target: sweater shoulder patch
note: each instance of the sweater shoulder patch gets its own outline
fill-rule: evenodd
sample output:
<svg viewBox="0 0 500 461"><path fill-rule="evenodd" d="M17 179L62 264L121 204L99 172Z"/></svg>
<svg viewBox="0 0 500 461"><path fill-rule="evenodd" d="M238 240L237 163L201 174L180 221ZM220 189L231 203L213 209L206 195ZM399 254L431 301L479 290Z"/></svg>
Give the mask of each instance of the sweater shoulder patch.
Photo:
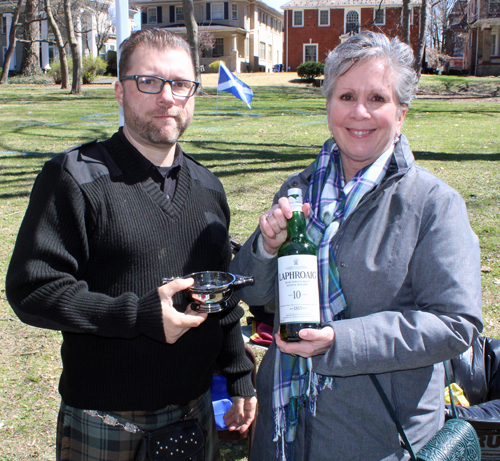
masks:
<svg viewBox="0 0 500 461"><path fill-rule="evenodd" d="M201 183L205 187L224 194L224 190L222 184L218 178L204 166L195 160L190 156L184 153L185 160L188 167L191 173L192 179Z"/></svg>
<svg viewBox="0 0 500 461"><path fill-rule="evenodd" d="M81 185L92 182L98 178L105 176L117 177L122 175L122 172L103 145L95 140L94 141L72 148L55 157L52 161L61 165L74 179L77 183Z"/></svg>

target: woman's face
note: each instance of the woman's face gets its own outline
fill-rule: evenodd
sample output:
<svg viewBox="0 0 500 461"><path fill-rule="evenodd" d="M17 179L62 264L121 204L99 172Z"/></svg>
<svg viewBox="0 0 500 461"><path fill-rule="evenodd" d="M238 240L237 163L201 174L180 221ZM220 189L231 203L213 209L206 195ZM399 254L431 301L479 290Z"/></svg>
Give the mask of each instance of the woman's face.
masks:
<svg viewBox="0 0 500 461"><path fill-rule="evenodd" d="M406 113L406 108L398 113L398 103L394 89L394 79L393 72L383 60L375 59L366 61L356 65L343 75L338 77L331 98L327 103L327 111L329 128L339 147L346 180L350 180L359 170L371 164L389 148L396 135L400 134L401 127Z"/></svg>

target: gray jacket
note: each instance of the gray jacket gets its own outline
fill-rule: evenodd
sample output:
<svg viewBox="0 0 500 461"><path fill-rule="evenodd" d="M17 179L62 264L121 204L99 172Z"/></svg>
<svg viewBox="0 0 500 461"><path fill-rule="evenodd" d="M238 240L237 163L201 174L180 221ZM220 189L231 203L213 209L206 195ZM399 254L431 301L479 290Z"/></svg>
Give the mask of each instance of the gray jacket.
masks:
<svg viewBox="0 0 500 461"><path fill-rule="evenodd" d="M388 171L382 183L364 197L356 209L341 226L332 241L348 308L346 320L331 323L335 333L334 343L327 353L313 358L314 372L335 377L334 389L322 391L318 399L316 416L302 415L294 460L385 460L408 459L407 453L401 447L397 430L367 374L376 374L417 452L437 431L444 422L444 381L442 361L455 357L467 349L482 329L481 310L480 257L478 239L469 226L465 204L457 192L416 164L405 136L401 136ZM262 305L275 298L277 259L263 259L256 250L258 228L231 263L233 273L252 275L256 278L256 285L239 290L239 295L250 305ZM258 378L259 416L251 460L276 460L276 445L272 442L273 424L271 398L274 368L275 343L273 342L261 363ZM307 188L314 166L310 165L304 171L289 178L275 197L275 203L291 187ZM279 321L276 314L275 332Z"/></svg>

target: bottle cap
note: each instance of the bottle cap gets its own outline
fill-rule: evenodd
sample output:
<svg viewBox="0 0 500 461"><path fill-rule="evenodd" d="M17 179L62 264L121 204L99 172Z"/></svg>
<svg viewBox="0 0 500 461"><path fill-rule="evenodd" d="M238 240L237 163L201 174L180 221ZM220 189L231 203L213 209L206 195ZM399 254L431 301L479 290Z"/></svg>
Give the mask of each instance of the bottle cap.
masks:
<svg viewBox="0 0 500 461"><path fill-rule="evenodd" d="M292 210L292 212L298 211L302 211L303 198L302 197L302 190L299 188L292 188L288 190L288 197Z"/></svg>

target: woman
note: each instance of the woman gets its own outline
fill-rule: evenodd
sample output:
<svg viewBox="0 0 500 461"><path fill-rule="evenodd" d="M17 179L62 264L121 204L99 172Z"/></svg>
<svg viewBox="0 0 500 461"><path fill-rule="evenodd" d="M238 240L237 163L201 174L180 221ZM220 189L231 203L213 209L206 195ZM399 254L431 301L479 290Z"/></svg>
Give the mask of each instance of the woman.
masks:
<svg viewBox="0 0 500 461"><path fill-rule="evenodd" d="M298 460L398 460L410 458L400 443L398 431L368 375L376 374L417 452L444 424L444 376L442 362L466 351L481 330L480 260L478 242L469 225L465 205L458 193L416 164L406 138L399 132L419 81L413 69L413 54L409 46L378 33L363 32L350 38L328 55L325 67L324 93L332 139L326 142L314 164L288 179L277 194L273 207L261 216L259 227L232 262L233 272L254 274L257 283L238 292L247 303L261 306L275 297L278 249L286 237L286 218L292 217L286 194L290 187L301 187L306 200L304 211L308 217L308 235L318 248L322 329L302 330L300 342L285 343L278 334L279 315L275 315L275 338L261 364L258 376L259 413L251 460L257 461L279 459ZM329 275L336 264L339 280ZM333 288L340 283L341 293Z"/></svg>

